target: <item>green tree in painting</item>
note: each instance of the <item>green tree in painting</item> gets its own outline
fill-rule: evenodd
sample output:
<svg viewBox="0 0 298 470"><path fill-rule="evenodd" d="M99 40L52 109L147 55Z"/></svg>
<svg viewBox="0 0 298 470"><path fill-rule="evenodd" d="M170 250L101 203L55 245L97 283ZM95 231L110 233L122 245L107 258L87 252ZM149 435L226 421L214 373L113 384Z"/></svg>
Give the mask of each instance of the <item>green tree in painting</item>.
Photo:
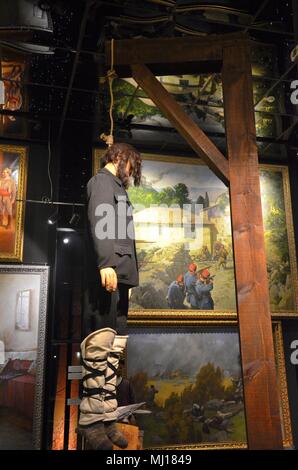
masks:
<svg viewBox="0 0 298 470"><path fill-rule="evenodd" d="M152 105L145 103L141 98L146 96L142 90L136 90L135 86L122 79L116 79L113 87L115 96L114 107L114 112L115 118L122 118L128 115L128 113L141 118L148 116L158 115L162 116L162 114L158 108L152 103ZM134 96L134 99L131 98Z"/></svg>
<svg viewBox="0 0 298 470"><path fill-rule="evenodd" d="M178 198L177 200L175 189L171 187L166 187L159 192L159 199L158 203L161 204L171 205L172 204L178 204Z"/></svg>
<svg viewBox="0 0 298 470"><path fill-rule="evenodd" d="M284 202L282 187L282 174L279 172L270 171L270 172L263 171L262 174L270 184L266 184L266 199L265 203L266 205L264 226L268 234L269 230L270 241L274 244L279 255L282 261L288 261L289 257L287 234L286 216Z"/></svg>
<svg viewBox="0 0 298 470"><path fill-rule="evenodd" d="M169 443L173 444L178 443L182 443L201 442L202 436L192 417L184 413L184 406L181 399L181 396L176 393L172 393L169 398L165 401L164 410L165 408L164 416L167 433L169 439Z"/></svg>
<svg viewBox="0 0 298 470"><path fill-rule="evenodd" d="M229 199L229 195L228 191L226 191L223 193L217 198L216 203L220 209L224 212L225 212L226 207L229 206L230 202Z"/></svg>
<svg viewBox="0 0 298 470"><path fill-rule="evenodd" d="M272 207L267 219L267 226L271 233L271 240L276 246L280 254L282 261L288 261L289 259L288 243L287 238L287 231L285 211L278 207Z"/></svg>
<svg viewBox="0 0 298 470"><path fill-rule="evenodd" d="M140 204L141 204L146 207L150 207L151 204L159 204L160 202L160 198L159 193L152 188L136 187L132 187L130 188L129 189L129 198L133 205ZM138 209L136 206L136 210Z"/></svg>
<svg viewBox="0 0 298 470"><path fill-rule="evenodd" d="M190 413L185 412L190 409L193 403L206 404L209 400L225 398L225 389L223 383L223 373L220 367L215 367L212 363L208 363L201 367L196 377L195 385L187 385L181 394L172 393L165 402L164 407L164 418L168 437L171 443L179 443L202 442L201 423L195 421Z"/></svg>
<svg viewBox="0 0 298 470"><path fill-rule="evenodd" d="M148 376L146 372L137 372L135 375L130 378L131 385L133 389L135 394L136 400L138 402L144 401L148 393Z"/></svg>
<svg viewBox="0 0 298 470"><path fill-rule="evenodd" d="M190 204L191 202L191 200L189 198L189 192L187 186L183 183L179 183L174 186L175 196L175 198L177 202L182 208L183 204Z"/></svg>
<svg viewBox="0 0 298 470"><path fill-rule="evenodd" d="M182 392L181 395L181 400L185 408L189 408L194 402L194 398L193 385L191 384L187 386L186 386Z"/></svg>
<svg viewBox="0 0 298 470"><path fill-rule="evenodd" d="M142 186L137 188L131 187L129 190L129 196L132 204L141 204L148 208L152 204L165 204L169 206L173 204L179 205L181 208L185 204L190 204L191 202L187 186L183 183L178 183L173 187L169 186L164 188L160 191L156 191L152 188L142 187Z"/></svg>
<svg viewBox="0 0 298 470"><path fill-rule="evenodd" d="M243 411L243 406L240 401L236 406L227 402L235 399L237 380L226 388L224 384L224 374L222 369L209 362L201 367L195 377L195 382L185 381L185 387L179 392L170 390L164 403L150 408L151 414L138 417L138 424L144 431L144 445L148 447L155 446L199 443L208 440L215 442L222 437L217 427L209 426L208 437L203 423L217 415L217 410L208 407L208 401L224 400L224 413L231 413L231 418L229 425L230 433L225 435L227 440L232 440L236 437L240 440L245 440L245 433ZM148 375L144 372L138 372L131 379L138 401L143 401L148 394ZM201 416L194 413L193 404L205 406ZM171 386L171 382L166 382L170 379L166 379L164 385Z"/></svg>
<svg viewBox="0 0 298 470"><path fill-rule="evenodd" d="M189 204L192 202L189 198L189 192L187 186L183 183L179 183L172 187L167 187L162 189L159 194L159 202L168 205L177 204L181 207L185 204Z"/></svg>
<svg viewBox="0 0 298 470"><path fill-rule="evenodd" d="M283 176L282 171L261 170L262 207L265 232L265 244L267 260L267 266L269 278L269 287L271 308L275 311L282 310L292 310L295 304L293 286L290 274L290 258L288 240L286 215L283 186Z"/></svg>
<svg viewBox="0 0 298 470"><path fill-rule="evenodd" d="M196 203L196 204L203 205L201 206L205 207L205 200L203 196L201 195L197 198Z"/></svg>
<svg viewBox="0 0 298 470"><path fill-rule="evenodd" d="M214 398L220 399L224 398L225 392L223 381L223 375L222 371L219 367L215 368L215 366L210 362L203 366L202 366L197 375L195 384L193 390L195 401L201 405Z"/></svg>

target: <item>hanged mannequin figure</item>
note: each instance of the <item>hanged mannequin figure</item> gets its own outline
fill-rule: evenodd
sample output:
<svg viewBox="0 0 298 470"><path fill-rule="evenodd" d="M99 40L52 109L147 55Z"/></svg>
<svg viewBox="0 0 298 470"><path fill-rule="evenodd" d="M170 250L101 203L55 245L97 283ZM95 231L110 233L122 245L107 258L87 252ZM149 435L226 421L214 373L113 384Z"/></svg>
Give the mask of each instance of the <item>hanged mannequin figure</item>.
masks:
<svg viewBox="0 0 298 470"><path fill-rule="evenodd" d="M124 351L127 341L127 319L130 289L139 285L139 279L132 208L126 189L128 188L132 178L135 186L139 186L141 177L141 155L129 144L114 144L107 151L101 160L101 169L87 184L88 209L88 234L86 246L87 250L87 287L85 294L83 327L85 338L81 345L83 368L83 396L80 406L80 415L78 431L88 442L92 449L112 449L113 444L125 448L128 444L125 438L116 428L117 412L116 387L120 353Z"/></svg>

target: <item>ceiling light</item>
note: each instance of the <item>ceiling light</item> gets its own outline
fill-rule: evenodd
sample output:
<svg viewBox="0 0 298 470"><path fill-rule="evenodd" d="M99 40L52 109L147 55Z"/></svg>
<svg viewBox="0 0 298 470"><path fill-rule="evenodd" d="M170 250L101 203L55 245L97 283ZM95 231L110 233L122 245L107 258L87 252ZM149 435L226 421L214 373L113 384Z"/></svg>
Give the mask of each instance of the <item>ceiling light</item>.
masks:
<svg viewBox="0 0 298 470"><path fill-rule="evenodd" d="M48 223L49 225L53 225L57 223L58 219L58 214L56 210L55 213L52 214L48 219Z"/></svg>

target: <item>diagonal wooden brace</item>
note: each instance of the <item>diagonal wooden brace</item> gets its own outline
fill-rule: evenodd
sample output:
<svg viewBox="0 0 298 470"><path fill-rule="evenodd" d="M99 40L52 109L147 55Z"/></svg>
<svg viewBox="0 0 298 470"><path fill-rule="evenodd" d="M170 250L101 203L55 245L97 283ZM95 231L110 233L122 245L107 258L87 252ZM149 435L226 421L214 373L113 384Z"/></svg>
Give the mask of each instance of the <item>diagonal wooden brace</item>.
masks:
<svg viewBox="0 0 298 470"><path fill-rule="evenodd" d="M135 64L131 66L132 72L132 76L149 97L153 100L158 107L167 117L174 126L194 150L206 163L223 182L228 186L229 178L229 168L228 161L218 149L206 135L186 113L183 109L160 83L145 64Z"/></svg>

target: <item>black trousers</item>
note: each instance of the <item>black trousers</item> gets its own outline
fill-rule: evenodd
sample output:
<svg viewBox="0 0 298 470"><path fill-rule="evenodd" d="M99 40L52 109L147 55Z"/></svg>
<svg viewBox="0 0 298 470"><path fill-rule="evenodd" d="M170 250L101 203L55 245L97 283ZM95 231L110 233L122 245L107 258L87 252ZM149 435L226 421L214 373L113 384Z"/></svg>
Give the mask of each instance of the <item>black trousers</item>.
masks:
<svg viewBox="0 0 298 470"><path fill-rule="evenodd" d="M98 283L90 285L85 292L84 300L83 331L84 337L97 330L108 327L114 329L118 335L127 335L127 319L129 304L129 300L128 296L129 286L124 284L119 283L115 292L109 292Z"/></svg>

